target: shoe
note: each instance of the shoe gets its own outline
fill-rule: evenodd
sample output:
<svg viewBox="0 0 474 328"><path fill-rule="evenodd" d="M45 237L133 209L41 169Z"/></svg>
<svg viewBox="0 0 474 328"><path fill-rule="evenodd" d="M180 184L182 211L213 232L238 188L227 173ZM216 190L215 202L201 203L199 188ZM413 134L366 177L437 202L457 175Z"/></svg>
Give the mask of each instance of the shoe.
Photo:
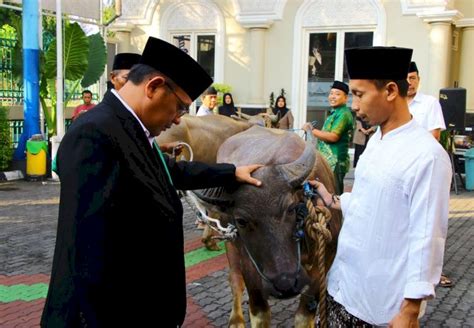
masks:
<svg viewBox="0 0 474 328"><path fill-rule="evenodd" d="M452 287L454 285L452 281L447 275L443 274L441 274L441 277L439 282L439 286L442 287L449 288L447 287Z"/></svg>

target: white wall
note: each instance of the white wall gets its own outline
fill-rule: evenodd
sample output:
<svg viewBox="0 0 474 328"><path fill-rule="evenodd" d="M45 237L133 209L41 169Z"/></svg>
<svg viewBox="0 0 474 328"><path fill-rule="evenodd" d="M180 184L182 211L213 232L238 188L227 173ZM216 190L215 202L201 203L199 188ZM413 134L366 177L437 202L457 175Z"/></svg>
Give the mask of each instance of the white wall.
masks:
<svg viewBox="0 0 474 328"><path fill-rule="evenodd" d="M413 53L412 60L416 62L421 76L420 91L427 93L428 91L428 82L430 77L429 66L429 36L430 26L422 21L423 20L415 15L409 16L402 16L401 5L399 1L384 1L384 5L387 16L387 46L396 46L409 48L413 48Z"/></svg>
<svg viewBox="0 0 474 328"><path fill-rule="evenodd" d="M282 88L286 89L288 105L291 106L296 96L292 94L293 78L293 62L299 58L293 58L295 16L304 0L287 0L283 13L282 20L277 20L266 30L265 47L264 90L263 100L268 104L269 94L274 91L277 95ZM222 14L225 33L223 40L224 63L223 64L224 72L222 80L217 82L231 85L236 104L241 105L248 104L250 96L249 83L250 51L249 30L243 27L235 19L235 9L231 0L207 0L214 3ZM422 92L428 93L428 82L435 72L429 72L429 39L430 25L415 15L402 15L402 9L401 0L381 0L386 13L386 22L385 45L406 47L414 49L413 60L417 62L420 71L421 81L420 87ZM149 24L138 25L130 32L131 50L142 51L148 36L162 37L162 31L160 31L160 20L168 7L184 0L161 0L154 9L154 13L149 20ZM474 16L474 0L455 0L452 4L468 18ZM454 66L459 65L459 53L453 53L452 60L453 68L450 75L451 83L459 78L458 69Z"/></svg>
<svg viewBox="0 0 474 328"><path fill-rule="evenodd" d="M224 17L226 30L224 58L224 81L219 81L231 86L234 101L237 106L248 103L249 96L248 81L250 60L249 49L249 34L248 30L243 28L235 19L235 13L231 1L219 0L214 2L216 2Z"/></svg>

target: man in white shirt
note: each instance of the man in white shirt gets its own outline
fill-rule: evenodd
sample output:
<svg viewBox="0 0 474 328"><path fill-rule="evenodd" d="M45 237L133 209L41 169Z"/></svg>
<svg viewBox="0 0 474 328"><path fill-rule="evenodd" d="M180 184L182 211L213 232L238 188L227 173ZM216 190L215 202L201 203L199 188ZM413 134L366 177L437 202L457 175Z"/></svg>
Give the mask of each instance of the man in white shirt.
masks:
<svg viewBox="0 0 474 328"><path fill-rule="evenodd" d="M328 207L343 210L344 222L339 237L336 256L328 275L329 317L330 326L335 327L386 325L393 327L418 327L421 300L435 297L434 287L440 279L447 230L449 193L449 184L452 173L448 155L436 140L412 119L406 99L408 86L406 78L412 53L411 49L388 47L366 47L346 50L345 55L353 97L352 108L358 116L370 125L378 125L379 129L369 141L367 147L356 168L353 192L341 194L340 199L328 193L323 184L312 181Z"/></svg>
<svg viewBox="0 0 474 328"><path fill-rule="evenodd" d="M427 130L431 132L434 137L438 140L440 139L440 132L446 128L441 106L439 102L434 96L426 95L418 91L420 80L419 72L415 62L411 62L410 65L407 80L409 84L408 93L408 98L409 110L416 122Z"/></svg>
<svg viewBox="0 0 474 328"><path fill-rule="evenodd" d="M418 91L420 80L419 71L415 62L411 61L407 80L409 84L408 93L408 98L409 110L416 122L428 131L439 141L441 131L446 129L444 118L439 100L432 96L424 94ZM446 274L442 273L439 285L442 287L449 287L453 286L453 282Z"/></svg>
<svg viewBox="0 0 474 328"><path fill-rule="evenodd" d="M213 87L212 86L207 89L206 90L201 97L202 101L202 105L200 106L196 115L199 116L213 115L213 109L216 107L217 103L217 90Z"/></svg>

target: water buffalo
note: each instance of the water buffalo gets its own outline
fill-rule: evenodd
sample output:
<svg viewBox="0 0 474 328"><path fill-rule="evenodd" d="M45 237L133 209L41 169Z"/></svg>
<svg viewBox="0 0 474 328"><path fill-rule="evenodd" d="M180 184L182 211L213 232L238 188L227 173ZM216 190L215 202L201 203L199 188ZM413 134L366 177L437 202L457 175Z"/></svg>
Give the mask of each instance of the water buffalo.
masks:
<svg viewBox="0 0 474 328"><path fill-rule="evenodd" d="M169 129L162 133L157 138L157 143L162 144L177 141L181 141L186 143L191 146L193 153L193 160L199 161L211 164L216 162L216 157L218 149L223 142L229 137L247 129L253 126L247 122L237 121L226 116L221 115L195 116L186 115L181 118L181 123L178 125L174 125ZM183 149L184 156L188 159L190 158L187 147Z"/></svg>
<svg viewBox="0 0 474 328"><path fill-rule="evenodd" d="M334 180L330 169L326 162L309 142L305 142L294 133L281 130L263 128L255 126L227 139L218 150L217 162L225 162L243 165L253 163L260 163L266 165L254 172L254 176L262 181L263 185L259 188L247 185L240 185L236 190L202 191L197 193L209 209L218 212L223 225L231 223L237 227L238 237L226 245L230 269L229 279L234 298L232 311L229 321L229 327L245 327L242 309L242 294L246 286L249 297L250 316L252 327L269 327L271 314L267 300L269 296L280 298L286 298L301 294L300 301L295 320L295 327L314 327L315 311L314 303L318 301L319 284L318 279L319 275L314 240L305 237L301 243L296 242L297 220L299 210L304 199L302 187L303 180L317 178L327 186L330 192L334 192ZM332 235L332 241L327 245L325 260L326 273L335 256L337 238L341 224L340 212L335 211L329 223L329 229Z"/></svg>
<svg viewBox="0 0 474 328"><path fill-rule="evenodd" d="M274 127L272 123L272 119L271 114L267 109L267 113L261 113L254 115L249 115L241 112L241 111L237 112L237 115L233 115L232 118L233 118L240 121L247 122L251 125L256 125L265 127L270 128Z"/></svg>

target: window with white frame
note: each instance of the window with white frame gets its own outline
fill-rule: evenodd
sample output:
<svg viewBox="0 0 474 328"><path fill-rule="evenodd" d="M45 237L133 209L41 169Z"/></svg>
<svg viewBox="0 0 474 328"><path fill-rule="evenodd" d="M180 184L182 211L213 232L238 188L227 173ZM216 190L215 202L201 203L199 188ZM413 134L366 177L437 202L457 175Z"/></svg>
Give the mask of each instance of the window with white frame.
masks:
<svg viewBox="0 0 474 328"><path fill-rule="evenodd" d="M307 83L307 122L313 122L316 127L321 128L323 124L330 106L328 100L328 95L332 84L334 80L339 80L348 82L348 78L344 60L344 50L352 47L369 46L373 44L373 31L326 31L324 32L316 32L308 34L308 60Z"/></svg>

